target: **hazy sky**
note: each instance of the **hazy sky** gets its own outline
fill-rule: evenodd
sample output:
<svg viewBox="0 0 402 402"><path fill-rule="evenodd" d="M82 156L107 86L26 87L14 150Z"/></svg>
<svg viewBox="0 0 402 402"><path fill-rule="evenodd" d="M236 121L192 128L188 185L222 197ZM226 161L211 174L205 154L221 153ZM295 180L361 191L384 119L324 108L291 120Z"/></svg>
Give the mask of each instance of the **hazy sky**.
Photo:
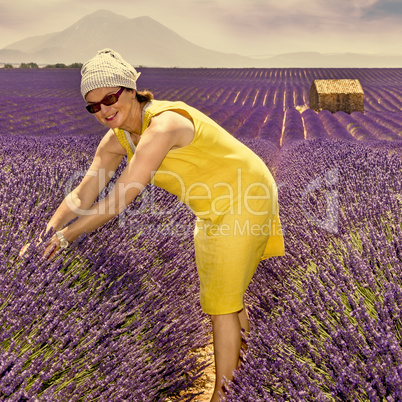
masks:
<svg viewBox="0 0 402 402"><path fill-rule="evenodd" d="M301 51L316 51L324 53L353 52L402 54L402 0L203 0L10 0L0 0L0 48L27 37L61 31L85 16L99 9L106 9L130 18L147 15L176 32L193 43L214 50L245 55L265 55Z"/></svg>

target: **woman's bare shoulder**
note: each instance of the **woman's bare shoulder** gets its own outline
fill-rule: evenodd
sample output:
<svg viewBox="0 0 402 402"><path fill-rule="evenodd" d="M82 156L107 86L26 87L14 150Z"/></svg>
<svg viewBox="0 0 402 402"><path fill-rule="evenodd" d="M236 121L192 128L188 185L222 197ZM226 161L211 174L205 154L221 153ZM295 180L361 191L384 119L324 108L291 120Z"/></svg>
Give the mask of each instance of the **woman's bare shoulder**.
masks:
<svg viewBox="0 0 402 402"><path fill-rule="evenodd" d="M192 140L194 136L194 125L191 119L187 114L178 112L174 110L168 110L154 116L151 120L151 122L146 131L160 133L166 135L170 135L174 137L174 148L182 147L188 145Z"/></svg>

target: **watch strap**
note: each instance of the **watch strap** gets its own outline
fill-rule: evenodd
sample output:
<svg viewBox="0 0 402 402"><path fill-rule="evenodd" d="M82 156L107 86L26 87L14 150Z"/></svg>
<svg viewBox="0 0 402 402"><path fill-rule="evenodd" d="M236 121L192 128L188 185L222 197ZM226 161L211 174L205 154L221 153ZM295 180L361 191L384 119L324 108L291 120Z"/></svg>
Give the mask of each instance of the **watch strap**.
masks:
<svg viewBox="0 0 402 402"><path fill-rule="evenodd" d="M63 249L69 246L69 243L61 231L57 231L56 234L57 237L59 241L59 245L61 249Z"/></svg>

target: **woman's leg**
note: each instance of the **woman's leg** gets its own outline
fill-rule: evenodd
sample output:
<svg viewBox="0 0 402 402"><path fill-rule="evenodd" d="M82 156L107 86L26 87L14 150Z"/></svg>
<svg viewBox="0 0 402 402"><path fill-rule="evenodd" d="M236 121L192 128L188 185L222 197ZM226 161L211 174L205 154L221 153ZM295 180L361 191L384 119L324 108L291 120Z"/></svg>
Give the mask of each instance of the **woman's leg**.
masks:
<svg viewBox="0 0 402 402"><path fill-rule="evenodd" d="M246 343L248 335L250 331L250 324L247 312L245 305L242 310L238 312L239 321L243 332L242 333L241 353L245 353L247 349L247 345ZM240 360L239 362L239 367L240 365Z"/></svg>
<svg viewBox="0 0 402 402"><path fill-rule="evenodd" d="M215 387L211 402L217 402L220 400L219 391L222 395L222 386L223 376L230 380L233 380L233 371L237 369L239 360L241 344L241 330L239 317L239 313L235 313L220 315L212 315L211 317L213 328L213 337L215 364L215 370L216 374Z"/></svg>
<svg viewBox="0 0 402 402"><path fill-rule="evenodd" d="M242 341L241 330L247 335L250 331L250 325L246 308L245 307L237 313L222 315L217 315L211 316L213 327L213 335L215 362L215 366L216 376L214 393L212 397L211 402L219 401L219 391L222 395L222 384L223 376L230 380L233 378L233 371L237 369L240 363L240 349L246 350L246 344Z"/></svg>
<svg viewBox="0 0 402 402"><path fill-rule="evenodd" d="M247 335L250 331L250 325L248 316L247 311L245 306L243 309L238 312L239 319L241 327L245 332Z"/></svg>

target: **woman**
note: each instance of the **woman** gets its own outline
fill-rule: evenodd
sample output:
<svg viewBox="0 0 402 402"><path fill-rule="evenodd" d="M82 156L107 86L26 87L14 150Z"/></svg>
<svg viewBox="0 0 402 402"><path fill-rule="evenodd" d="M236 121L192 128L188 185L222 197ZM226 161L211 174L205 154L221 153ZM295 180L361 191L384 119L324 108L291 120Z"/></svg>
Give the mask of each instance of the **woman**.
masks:
<svg viewBox="0 0 402 402"><path fill-rule="evenodd" d="M56 232L46 249L47 254L66 247L84 232L91 232L124 210L150 181L176 195L189 206L197 217L194 238L197 268L200 279L200 298L202 309L212 318L216 379L212 401L219 400L223 377L231 379L238 364L242 340L241 331L249 332L249 321L242 297L260 260L271 256L284 254L283 238L280 229L275 182L265 164L249 149L201 112L181 102L155 101L151 93L137 92L136 81L140 74L112 50L106 48L82 66L81 92L87 103L87 110L109 129L99 144L90 168L83 180L62 202L47 225L47 231L52 229ZM128 163L109 195L94 204L101 190L98 184L99 175L108 178L117 168L126 154ZM63 228L68 222L77 217L74 222Z"/></svg>

